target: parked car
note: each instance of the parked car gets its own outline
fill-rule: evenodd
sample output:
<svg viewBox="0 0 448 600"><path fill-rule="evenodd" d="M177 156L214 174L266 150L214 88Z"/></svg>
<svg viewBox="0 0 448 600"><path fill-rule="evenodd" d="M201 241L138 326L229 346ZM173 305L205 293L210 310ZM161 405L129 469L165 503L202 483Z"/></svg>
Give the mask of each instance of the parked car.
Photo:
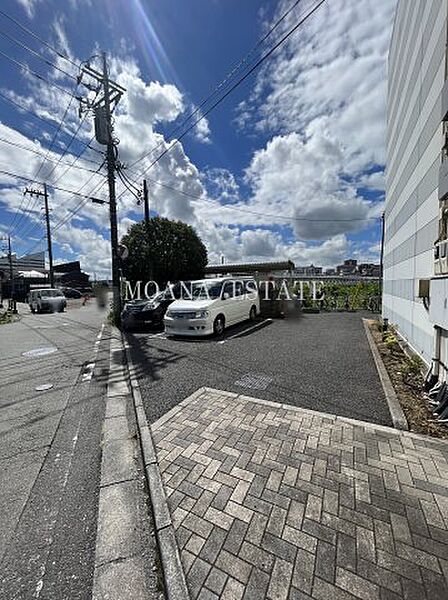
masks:
<svg viewBox="0 0 448 600"><path fill-rule="evenodd" d="M72 288L65 288L64 287L63 292L66 298L71 299L78 299L82 298L82 294L79 290Z"/></svg>
<svg viewBox="0 0 448 600"><path fill-rule="evenodd" d="M190 336L221 335L228 326L250 319L254 321L260 310L260 301L257 286L255 280L250 278L232 278L210 279L193 282L191 299L180 299L173 302L164 316L165 330L168 335Z"/></svg>
<svg viewBox="0 0 448 600"><path fill-rule="evenodd" d="M149 299L136 300L132 300L126 303L121 314L121 321L123 329L135 329L144 326L162 326L165 313L169 305L174 302L175 293L171 294L170 292L163 291Z"/></svg>
<svg viewBox="0 0 448 600"><path fill-rule="evenodd" d="M28 301L30 309L32 313L39 313L47 311L50 312L63 312L67 306L66 298L60 289L54 288L43 288L29 291Z"/></svg>

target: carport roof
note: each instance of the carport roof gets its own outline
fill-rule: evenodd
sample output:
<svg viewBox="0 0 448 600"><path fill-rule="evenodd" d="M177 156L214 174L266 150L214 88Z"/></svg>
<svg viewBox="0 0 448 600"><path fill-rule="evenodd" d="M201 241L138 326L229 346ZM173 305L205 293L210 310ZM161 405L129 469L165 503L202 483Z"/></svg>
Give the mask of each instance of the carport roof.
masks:
<svg viewBox="0 0 448 600"><path fill-rule="evenodd" d="M214 265L208 265L205 269L205 274L221 274L244 273L253 274L257 272L288 271L296 268L293 262L289 260L284 261L270 262L244 263L233 263Z"/></svg>

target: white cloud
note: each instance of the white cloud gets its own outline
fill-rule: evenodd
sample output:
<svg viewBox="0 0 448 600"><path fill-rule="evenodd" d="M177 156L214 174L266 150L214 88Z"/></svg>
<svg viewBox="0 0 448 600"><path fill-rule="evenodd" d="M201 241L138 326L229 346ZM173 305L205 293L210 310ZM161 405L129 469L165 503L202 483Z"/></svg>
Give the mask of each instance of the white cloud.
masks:
<svg viewBox="0 0 448 600"><path fill-rule="evenodd" d="M29 18L33 18L35 14L35 10L37 5L40 1L41 0L17 0L17 1L24 9L26 13Z"/></svg>
<svg viewBox="0 0 448 600"><path fill-rule="evenodd" d="M210 137L211 133L209 123L207 117L203 117L196 125L194 130L195 132L195 137L199 142L207 144L211 144L211 139Z"/></svg>
<svg viewBox="0 0 448 600"><path fill-rule="evenodd" d="M227 169L223 168L208 168L203 173L203 179L206 186L209 191L211 196L222 203L234 202L238 200L240 188L233 173Z"/></svg>
<svg viewBox="0 0 448 600"><path fill-rule="evenodd" d="M325 3L311 19L284 43L260 72L253 97L241 106L240 122L250 119L260 131L277 133L301 132L316 119L325 118L330 134L343 147L345 168L354 174L373 164L383 164L385 160L385 119L387 55L396 0L346 0L341 3ZM283 33L299 20L297 15L307 13L311 3L300 3L298 9L292 12L281 26ZM278 5L277 18L290 4L284 0Z"/></svg>
<svg viewBox="0 0 448 600"><path fill-rule="evenodd" d="M358 186L373 190L380 191L385 191L385 176L384 171L376 171L378 172L371 173L360 177L358 182Z"/></svg>
<svg viewBox="0 0 448 600"><path fill-rule="evenodd" d="M246 174L254 190L252 206L267 213L296 217L292 225L297 236L302 239L326 239L342 233L356 230L365 225L371 207L370 203L357 195L355 188L344 181L344 164L342 147L324 130L327 124L325 120L314 121L303 136L293 133L283 136L274 136L264 149L256 151ZM297 220L301 218L309 220Z"/></svg>
<svg viewBox="0 0 448 600"><path fill-rule="evenodd" d="M278 236L267 230L246 230L241 233L241 243L243 256L248 257L265 257L265 259L274 258L277 253L277 248L279 243Z"/></svg>

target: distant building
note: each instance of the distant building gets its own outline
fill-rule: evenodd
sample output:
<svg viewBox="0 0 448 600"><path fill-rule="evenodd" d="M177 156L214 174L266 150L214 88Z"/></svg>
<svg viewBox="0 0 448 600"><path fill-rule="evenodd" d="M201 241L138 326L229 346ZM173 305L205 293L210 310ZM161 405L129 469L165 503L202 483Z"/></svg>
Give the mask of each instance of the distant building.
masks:
<svg viewBox="0 0 448 600"><path fill-rule="evenodd" d="M26 255L18 259L17 255L12 254L12 265L14 274L17 275L19 271L38 271L45 274L45 251L32 254ZM8 256L2 256L0 259L0 271L6 272L7 277L9 277L10 262Z"/></svg>
<svg viewBox="0 0 448 600"><path fill-rule="evenodd" d="M345 260L343 264L336 267L336 271L338 275L353 275L357 274L357 260L353 259L347 259L349 260Z"/></svg>
<svg viewBox="0 0 448 600"><path fill-rule="evenodd" d="M72 262L56 264L53 268L55 282L62 287L67 287L80 288L89 286L89 275L80 270L81 269L79 261L72 261Z"/></svg>
<svg viewBox="0 0 448 600"><path fill-rule="evenodd" d="M299 266L294 269L294 275L299 276L317 276L322 275L323 270L322 267L318 267L311 264L310 266Z"/></svg>
<svg viewBox="0 0 448 600"><path fill-rule="evenodd" d="M374 277L379 277L380 275L380 265L378 264L366 263L362 263L358 265L358 271L359 275L363 276Z"/></svg>

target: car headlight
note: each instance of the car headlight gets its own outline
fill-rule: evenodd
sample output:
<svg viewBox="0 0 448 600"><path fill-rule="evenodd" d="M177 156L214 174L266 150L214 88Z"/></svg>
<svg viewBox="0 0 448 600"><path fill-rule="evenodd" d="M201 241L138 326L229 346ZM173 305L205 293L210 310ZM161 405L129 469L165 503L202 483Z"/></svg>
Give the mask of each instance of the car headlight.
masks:
<svg viewBox="0 0 448 600"><path fill-rule="evenodd" d="M207 318L210 314L209 311L205 310L201 311L197 311L195 314L194 318L199 319L203 318Z"/></svg>
<svg viewBox="0 0 448 600"><path fill-rule="evenodd" d="M160 305L160 303L158 302L149 302L144 306L144 310L153 310L157 309Z"/></svg>

